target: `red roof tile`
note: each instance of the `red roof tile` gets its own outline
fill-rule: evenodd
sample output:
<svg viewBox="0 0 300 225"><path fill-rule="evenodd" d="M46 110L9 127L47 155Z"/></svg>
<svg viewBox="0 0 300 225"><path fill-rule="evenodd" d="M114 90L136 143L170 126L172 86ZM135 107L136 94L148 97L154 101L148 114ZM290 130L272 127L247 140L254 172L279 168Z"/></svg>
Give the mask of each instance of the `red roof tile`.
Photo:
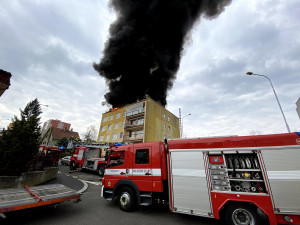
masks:
<svg viewBox="0 0 300 225"><path fill-rule="evenodd" d="M65 137L68 139L70 139L72 137L76 138L80 136L79 135L78 132L76 132L64 129L56 128L52 128L52 138L55 140L59 140Z"/></svg>

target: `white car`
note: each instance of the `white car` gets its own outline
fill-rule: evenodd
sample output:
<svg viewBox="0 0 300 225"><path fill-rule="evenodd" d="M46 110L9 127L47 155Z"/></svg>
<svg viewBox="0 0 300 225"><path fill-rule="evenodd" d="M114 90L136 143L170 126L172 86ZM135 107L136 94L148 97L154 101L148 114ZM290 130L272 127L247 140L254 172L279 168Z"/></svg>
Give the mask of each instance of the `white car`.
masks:
<svg viewBox="0 0 300 225"><path fill-rule="evenodd" d="M62 158L61 161L61 165L65 165L69 166L71 156L66 156Z"/></svg>

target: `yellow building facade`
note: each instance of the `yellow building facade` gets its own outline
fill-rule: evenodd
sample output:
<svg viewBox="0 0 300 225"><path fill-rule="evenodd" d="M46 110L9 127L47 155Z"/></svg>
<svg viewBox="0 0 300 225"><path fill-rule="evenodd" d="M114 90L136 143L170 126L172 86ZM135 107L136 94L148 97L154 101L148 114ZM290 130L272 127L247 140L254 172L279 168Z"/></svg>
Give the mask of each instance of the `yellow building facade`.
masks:
<svg viewBox="0 0 300 225"><path fill-rule="evenodd" d="M105 142L109 143L116 142L123 142L124 131L125 121L125 116L126 108L124 107L122 108L114 109L108 112L104 113L103 113L99 131L98 135L97 142Z"/></svg>
<svg viewBox="0 0 300 225"><path fill-rule="evenodd" d="M117 142L138 143L145 142L162 141L166 138L180 138L180 129L179 118L167 110L161 105L150 98L147 99L131 104L121 108L115 109L103 114L98 135L98 142Z"/></svg>

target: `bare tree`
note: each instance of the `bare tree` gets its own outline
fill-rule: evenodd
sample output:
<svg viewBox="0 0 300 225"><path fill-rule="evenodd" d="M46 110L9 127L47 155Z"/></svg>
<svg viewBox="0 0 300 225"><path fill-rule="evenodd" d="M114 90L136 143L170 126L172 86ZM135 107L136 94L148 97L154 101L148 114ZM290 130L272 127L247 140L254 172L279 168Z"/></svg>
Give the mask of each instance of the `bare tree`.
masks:
<svg viewBox="0 0 300 225"><path fill-rule="evenodd" d="M84 141L90 142L94 142L96 141L97 131L94 125L92 125L88 127L86 132L84 134Z"/></svg>

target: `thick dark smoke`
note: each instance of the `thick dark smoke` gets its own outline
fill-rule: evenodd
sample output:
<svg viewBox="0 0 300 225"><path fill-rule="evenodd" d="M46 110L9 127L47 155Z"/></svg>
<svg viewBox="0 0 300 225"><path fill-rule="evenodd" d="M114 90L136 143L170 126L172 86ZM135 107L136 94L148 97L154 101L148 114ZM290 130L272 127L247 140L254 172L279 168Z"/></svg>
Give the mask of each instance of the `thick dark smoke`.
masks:
<svg viewBox="0 0 300 225"><path fill-rule="evenodd" d="M195 22L202 16L209 18L213 18L219 15L232 0L111 0L111 5L117 13L118 17L115 23L110 26L110 37L106 44L104 51L104 55L99 64L93 64L94 68L99 74L105 78L109 88L109 92L105 94L106 101L114 107L125 105L143 99L148 96L166 106L167 91L173 86L173 82L176 77L176 73L179 68L181 55L185 39Z"/></svg>

